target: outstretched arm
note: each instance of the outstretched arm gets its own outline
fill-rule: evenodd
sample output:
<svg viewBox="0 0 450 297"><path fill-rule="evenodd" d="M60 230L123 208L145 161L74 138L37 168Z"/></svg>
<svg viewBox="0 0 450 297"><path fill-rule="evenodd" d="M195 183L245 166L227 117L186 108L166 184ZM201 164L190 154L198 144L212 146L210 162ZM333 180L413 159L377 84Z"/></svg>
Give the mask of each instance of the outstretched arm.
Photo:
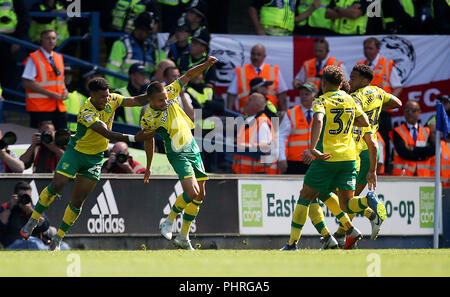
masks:
<svg viewBox="0 0 450 297"><path fill-rule="evenodd" d="M148 132L147 130L141 130L135 135L124 134L110 130L108 128L105 123L101 121L98 121L91 126L89 128L98 133L104 137L113 141L136 142L145 141L145 140L153 138L153 134Z"/></svg>
<svg viewBox="0 0 450 297"><path fill-rule="evenodd" d="M145 173L144 178L144 183L148 183L151 173L151 166L153 157L154 149L154 139L152 136L152 139L144 141L144 147L146 154L147 160L147 164Z"/></svg>
<svg viewBox="0 0 450 297"><path fill-rule="evenodd" d="M402 101L400 99L393 95L391 95L391 100L388 102L383 104L382 109L384 110L388 110L398 108L402 106Z"/></svg>
<svg viewBox="0 0 450 297"><path fill-rule="evenodd" d="M128 107L139 106L143 106L147 104L149 100L149 96L147 94L144 94L136 96L132 97L126 97L123 103L123 106Z"/></svg>
<svg viewBox="0 0 450 297"><path fill-rule="evenodd" d="M203 63L193 67L190 69L183 75L179 78L183 86L187 84L191 79L197 76L218 61L218 59L217 58L213 56L209 56L207 60Z"/></svg>

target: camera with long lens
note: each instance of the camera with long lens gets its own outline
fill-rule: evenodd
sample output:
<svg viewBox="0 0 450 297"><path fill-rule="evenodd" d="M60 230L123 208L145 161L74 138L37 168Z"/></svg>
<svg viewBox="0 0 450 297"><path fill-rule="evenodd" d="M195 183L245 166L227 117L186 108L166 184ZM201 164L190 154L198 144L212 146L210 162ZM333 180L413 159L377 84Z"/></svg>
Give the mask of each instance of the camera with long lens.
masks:
<svg viewBox="0 0 450 297"><path fill-rule="evenodd" d="M55 144L60 147L65 147L63 146L67 145L70 140L71 135L69 130L67 129L62 129L60 130L55 131L55 135L54 139L53 136L51 132L47 131L43 131L41 134L41 144L49 144L55 141Z"/></svg>
<svg viewBox="0 0 450 297"><path fill-rule="evenodd" d="M18 196L18 203L24 205L29 204L27 203L31 203L32 199L31 198L28 194L24 193L19 195Z"/></svg>
<svg viewBox="0 0 450 297"><path fill-rule="evenodd" d="M0 150L5 148L9 145L16 143L17 139L17 137L15 133L10 131L8 132L6 132L2 138L0 140Z"/></svg>
<svg viewBox="0 0 450 297"><path fill-rule="evenodd" d="M124 151L119 151L116 156L116 161L120 163L124 163L129 159L129 155L123 152Z"/></svg>
<svg viewBox="0 0 450 297"><path fill-rule="evenodd" d="M49 144L53 142L53 136L51 132L47 131L43 131L40 136L41 138L41 144Z"/></svg>

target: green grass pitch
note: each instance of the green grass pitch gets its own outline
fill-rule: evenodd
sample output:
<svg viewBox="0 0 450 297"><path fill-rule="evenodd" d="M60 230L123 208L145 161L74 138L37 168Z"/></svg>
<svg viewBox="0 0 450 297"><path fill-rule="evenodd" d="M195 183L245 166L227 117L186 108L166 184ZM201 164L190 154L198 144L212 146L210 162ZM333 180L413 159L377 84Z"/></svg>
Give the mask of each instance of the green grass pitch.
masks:
<svg viewBox="0 0 450 297"><path fill-rule="evenodd" d="M56 253L47 251L0 251L0 276L138 276L163 277L186 276L209 277L244 277L248 276L259 277L328 276L384 276L388 277L407 276L450 276L450 249L444 249L435 250L429 249L402 249L352 250L348 251L340 250L323 251L319 250L304 249L296 252L284 252L276 250L197 250L192 252L179 250L105 251L80 250L64 251Z"/></svg>

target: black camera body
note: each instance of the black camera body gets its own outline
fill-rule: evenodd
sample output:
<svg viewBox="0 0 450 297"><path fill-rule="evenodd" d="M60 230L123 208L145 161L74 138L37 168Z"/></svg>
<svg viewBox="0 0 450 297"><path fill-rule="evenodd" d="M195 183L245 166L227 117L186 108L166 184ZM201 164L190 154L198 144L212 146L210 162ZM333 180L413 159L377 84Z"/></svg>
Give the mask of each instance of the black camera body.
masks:
<svg viewBox="0 0 450 297"><path fill-rule="evenodd" d="M62 130L58 130L55 132L55 136L54 138L52 133L48 131L43 131L41 134L41 144L49 144L55 141L55 144L60 147L63 147L69 143L71 135L69 130L67 129L60 129Z"/></svg>
<svg viewBox="0 0 450 297"><path fill-rule="evenodd" d="M116 155L116 162L123 163L125 163L129 158L129 154L124 153L123 151L119 151Z"/></svg>
<svg viewBox="0 0 450 297"><path fill-rule="evenodd" d="M53 136L51 132L47 131L43 131L40 136L41 138L41 144L49 144L53 142Z"/></svg>
<svg viewBox="0 0 450 297"><path fill-rule="evenodd" d="M29 204L27 203L31 203L32 199L31 198L28 194L24 193L19 195L18 196L18 203L24 205Z"/></svg>

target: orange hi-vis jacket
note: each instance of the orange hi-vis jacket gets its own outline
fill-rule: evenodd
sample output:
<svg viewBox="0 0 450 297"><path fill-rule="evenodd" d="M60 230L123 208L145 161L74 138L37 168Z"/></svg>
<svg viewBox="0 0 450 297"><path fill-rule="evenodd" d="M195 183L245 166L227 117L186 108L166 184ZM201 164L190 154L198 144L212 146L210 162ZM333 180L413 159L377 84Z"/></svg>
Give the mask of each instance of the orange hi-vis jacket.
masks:
<svg viewBox="0 0 450 297"><path fill-rule="evenodd" d="M388 93L392 93L392 87L390 83L390 79L392 71L392 69L395 65L395 62L393 60L389 60L384 57L380 56L379 60L377 64L374 69L374 77L370 84L370 85L379 87L381 88ZM366 60L357 62L357 64L366 64L368 63L367 58Z"/></svg>
<svg viewBox="0 0 450 297"><path fill-rule="evenodd" d="M251 91L250 86L250 81L255 78L261 77L268 81L273 81L272 85L268 87L269 92L266 97L276 106L279 107L278 105L277 92L279 84L278 77L279 70L279 66L274 65L264 64L259 75L256 72L252 64L247 64L242 67L236 67L236 71L238 87L238 110L242 112Z"/></svg>
<svg viewBox="0 0 450 297"><path fill-rule="evenodd" d="M65 87L64 76L64 63L62 55L52 51L52 55L56 68L60 71L60 75L57 75L49 62L40 49L28 55L30 56L25 60L25 64L28 58L31 58L36 66L37 75L34 81L35 83L46 90L55 92L59 94L63 93ZM30 112L51 112L57 110L64 112L67 110L63 100L57 100L50 98L43 94L26 89L26 110Z"/></svg>
<svg viewBox="0 0 450 297"><path fill-rule="evenodd" d="M442 140L441 141L441 159L440 170L441 182L443 187L450 187L450 150L446 141ZM430 164L431 168L431 176L435 176L436 155L431 158Z"/></svg>
<svg viewBox="0 0 450 297"><path fill-rule="evenodd" d="M385 172L385 144L384 140L379 132L377 131L376 135L377 137L378 146L379 156L378 164L382 164L381 166L377 167L377 174L384 174Z"/></svg>
<svg viewBox="0 0 450 297"><path fill-rule="evenodd" d="M394 147L393 170L392 174L395 176L402 176L400 175L412 176L416 175L417 176L427 177L431 176L430 163L430 157L426 160L420 161L414 161L406 160L400 157ZM401 137L407 148L412 148L418 146L425 146L427 142L430 133L428 127L423 128L420 124L419 126L417 139L416 142L410 134L408 128L404 123L394 129L399 135ZM392 130L390 134L391 141L393 141L393 135Z"/></svg>
<svg viewBox="0 0 450 297"><path fill-rule="evenodd" d="M233 172L239 174L251 174L256 173L277 174L281 174L277 168L277 162L269 163L269 164L260 162L260 159L242 155L235 154L232 167ZM261 124L266 122L269 126L272 131L272 141L275 141L275 138L273 128L270 120L264 113L257 117L250 126L243 125L240 129L237 136L237 145L245 145L247 148L249 144L253 144L258 143L256 138L258 134L259 128Z"/></svg>
<svg viewBox="0 0 450 297"><path fill-rule="evenodd" d="M309 148L310 144L312 119L309 124L302 111L301 107L298 105L286 111L291 123L291 133L288 138L286 148L286 157L288 161L302 161L302 152Z"/></svg>
<svg viewBox="0 0 450 297"><path fill-rule="evenodd" d="M322 68L319 73L317 73L316 66L317 59L315 58L308 60L304 62L304 66L306 73L306 81L304 82L310 82L315 84L318 90L320 89L320 84L321 76L323 73L323 69L327 66L332 65L339 66L343 63L342 62L333 57L329 57L329 58L326 63Z"/></svg>

